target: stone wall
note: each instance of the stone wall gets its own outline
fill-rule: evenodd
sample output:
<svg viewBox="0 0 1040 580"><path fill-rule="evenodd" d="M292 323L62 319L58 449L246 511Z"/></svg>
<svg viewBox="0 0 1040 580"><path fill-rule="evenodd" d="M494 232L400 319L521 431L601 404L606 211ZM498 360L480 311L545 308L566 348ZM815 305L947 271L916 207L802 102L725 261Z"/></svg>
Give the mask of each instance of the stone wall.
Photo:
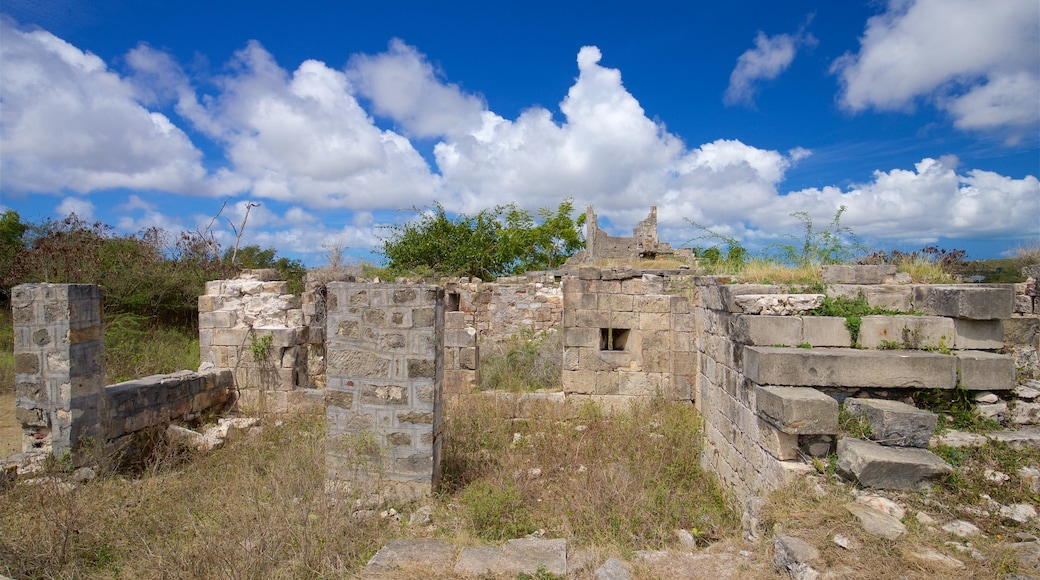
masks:
<svg viewBox="0 0 1040 580"><path fill-rule="evenodd" d="M202 368L229 369L233 374L238 395L238 404L244 408L259 412L321 412L323 392L312 383L309 371L314 364L314 353L322 353L323 328L305 323L304 312L298 303L298 298L288 293L288 283L276 280L277 273L273 270L245 270L237 279L207 282L205 295L199 297L200 356Z"/></svg>
<svg viewBox="0 0 1040 580"><path fill-rule="evenodd" d="M326 365L327 369L326 408L328 431L327 476L332 485L355 489L359 486L384 498L388 496L409 497L428 494L439 482L442 410L442 387L444 343L444 289L435 286L333 282L326 287Z"/></svg>
<svg viewBox="0 0 1040 580"><path fill-rule="evenodd" d="M961 389L1004 392L1015 387L1013 359L996 351L1004 347L1002 322L1011 316L1013 299L1011 286L880 284L844 284L839 279L827 289L834 295L865 296L870 304L924 313L917 316L866 316L855 340L843 318L801 315L823 301L824 295L790 294L775 286L722 284L715 278L699 278L694 308L701 357L697 401L705 420L705 447L702 464L716 473L741 502L761 496L809 468L799 457L833 454L838 425L838 403L849 397L903 399L920 389Z"/></svg>
<svg viewBox="0 0 1040 580"><path fill-rule="evenodd" d="M100 288L90 285L28 284L18 286L11 291L14 322L16 374L16 415L23 425L23 452L53 453L60 456L88 446L115 442L125 435L150 427L162 426L178 420L189 420L227 403L232 387L231 372L215 372L202 375L188 371L166 375L158 375L105 387L104 350L101 311L102 296Z"/></svg>
<svg viewBox="0 0 1040 580"><path fill-rule="evenodd" d="M694 331L687 295L665 294L665 283L662 277L638 273L630 269L599 269L590 267L581 269L578 276L564 278L563 362L562 383L565 394L586 396L605 401L660 396L678 400L692 400L697 368Z"/></svg>

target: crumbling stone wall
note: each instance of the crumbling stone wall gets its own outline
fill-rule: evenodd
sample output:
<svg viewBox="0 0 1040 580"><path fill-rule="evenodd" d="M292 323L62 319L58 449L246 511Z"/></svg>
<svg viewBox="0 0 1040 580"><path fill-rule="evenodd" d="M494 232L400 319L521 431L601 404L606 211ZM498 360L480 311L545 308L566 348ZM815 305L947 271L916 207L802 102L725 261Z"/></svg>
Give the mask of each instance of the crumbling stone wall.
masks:
<svg viewBox="0 0 1040 580"><path fill-rule="evenodd" d="M1003 347L1002 322L1011 316L1012 296L1011 286L879 284L884 278L876 278L873 284L842 284L851 280L835 279L827 292L866 297L871 305L923 312L922 316L864 316L856 344L843 318L800 315L820 303L824 295L791 294L772 286L722 284L717 278L698 278L695 308L700 357L697 402L705 421L705 448L701 464L716 473L742 503L761 496L810 468L798 456L825 456L833 452L838 426L838 403L851 396L899 400L920 389L961 389L1004 392L1015 387L1014 364L1010 357L995 352Z"/></svg>
<svg viewBox="0 0 1040 580"><path fill-rule="evenodd" d="M326 310L327 361L326 414L328 425L327 477L333 485L355 488L360 485L379 496L411 497L427 494L439 484L442 410L442 390L444 339L444 290L434 285L370 284L334 282L327 285Z"/></svg>
<svg viewBox="0 0 1040 580"><path fill-rule="evenodd" d="M309 370L315 364L313 352L322 352L323 328L305 323L304 312L295 296L288 294L288 282L278 281L275 270L245 270L237 279L212 281L206 284L206 294L199 297L200 356L202 368L229 369L233 374L239 398L237 403L242 407L263 412L321 412L323 392L311 381Z"/></svg>
<svg viewBox="0 0 1040 580"><path fill-rule="evenodd" d="M188 420L226 403L231 392L232 380L230 372L199 374L188 371L166 375L157 375L106 387L101 309L102 293L98 286L73 284L25 284L12 289L12 305L14 320L16 375L16 415L23 425L23 452L52 453L59 456L78 451L81 447L117 443L120 438L145 428L165 425L177 420Z"/></svg>

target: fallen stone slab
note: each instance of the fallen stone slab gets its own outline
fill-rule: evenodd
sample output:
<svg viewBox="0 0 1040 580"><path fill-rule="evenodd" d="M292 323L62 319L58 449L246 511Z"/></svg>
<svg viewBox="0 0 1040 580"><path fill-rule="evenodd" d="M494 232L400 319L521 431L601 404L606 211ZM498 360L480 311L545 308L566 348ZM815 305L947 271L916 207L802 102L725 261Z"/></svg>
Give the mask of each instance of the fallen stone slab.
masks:
<svg viewBox="0 0 1040 580"><path fill-rule="evenodd" d="M871 399L847 398L844 404L845 410L854 415L863 416L870 425L873 432L870 439L887 446L926 448L936 428L938 415L899 401Z"/></svg>
<svg viewBox="0 0 1040 580"><path fill-rule="evenodd" d="M784 535L779 535L774 540L774 553L773 562L777 568L798 580L817 579L820 573L811 565L819 559L820 555L818 550L805 541L795 537Z"/></svg>
<svg viewBox="0 0 1040 580"><path fill-rule="evenodd" d="M990 440L984 435L976 434L962 431L950 430L947 433L933 437L929 446L945 445L956 448L967 447L980 447L986 444Z"/></svg>
<svg viewBox="0 0 1040 580"><path fill-rule="evenodd" d="M829 265L822 268L823 282L827 284L881 284L891 281L897 273L897 267L893 265Z"/></svg>
<svg viewBox="0 0 1040 580"><path fill-rule="evenodd" d="M505 574L536 574L540 568L551 574L563 575L567 574L567 540L561 539L522 538L507 541L501 548L485 547L464 547L457 559L453 572L458 576L479 576Z"/></svg>
<svg viewBox="0 0 1040 580"><path fill-rule="evenodd" d="M427 572L431 575L446 574L450 572L455 550L451 544L440 540L430 539L422 539L410 540L399 539L391 541L384 546L371 558L366 566L363 577L376 578L385 573L413 570Z"/></svg>
<svg viewBox="0 0 1040 580"><path fill-rule="evenodd" d="M941 475L953 471L952 467L934 454L924 449L886 447L873 442L849 438L844 438L838 441L837 448L838 461L837 470L842 476L863 486L882 489L921 490L929 488L933 479Z"/></svg>
<svg viewBox="0 0 1040 580"><path fill-rule="evenodd" d="M1030 429L1023 429L1012 431L1007 431L991 434L989 437L994 440L1004 442L1015 448L1031 447L1040 446L1040 428L1034 428Z"/></svg>
<svg viewBox="0 0 1040 580"><path fill-rule="evenodd" d="M166 430L167 437L173 442L182 444L187 447L200 452L208 452L219 448L223 446L223 440L205 435L189 429L176 425L170 425Z"/></svg>
<svg viewBox="0 0 1040 580"><path fill-rule="evenodd" d="M976 320L1007 319L1012 317L1014 301L1014 288L1009 284L978 287L974 285L921 285L914 288L914 308L930 315Z"/></svg>
<svg viewBox="0 0 1040 580"><path fill-rule="evenodd" d="M633 577L622 561L615 557L611 557L594 572L596 580L631 580Z"/></svg>
<svg viewBox="0 0 1040 580"><path fill-rule="evenodd" d="M931 549L927 549L922 551L910 551L909 556L925 564L948 570L963 570L966 566L962 561Z"/></svg>
<svg viewBox="0 0 1040 580"><path fill-rule="evenodd" d="M859 503L849 503L844 506L859 522L864 531L893 541L898 539L906 533L906 529L901 521L892 516L880 511Z"/></svg>

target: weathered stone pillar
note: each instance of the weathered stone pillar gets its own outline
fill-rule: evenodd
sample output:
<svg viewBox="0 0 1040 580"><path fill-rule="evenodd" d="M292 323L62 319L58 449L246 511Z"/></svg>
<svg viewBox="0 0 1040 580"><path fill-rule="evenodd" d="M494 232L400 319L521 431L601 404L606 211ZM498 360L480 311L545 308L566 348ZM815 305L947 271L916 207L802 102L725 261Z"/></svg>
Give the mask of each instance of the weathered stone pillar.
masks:
<svg viewBox="0 0 1040 580"><path fill-rule="evenodd" d="M98 286L79 284L25 284L14 287L11 298L15 333L16 414L23 427L23 452L51 452L59 457L92 439L100 444L104 394L104 348L101 314L102 293Z"/></svg>
<svg viewBox="0 0 1040 580"><path fill-rule="evenodd" d="M440 437L444 335L444 290L436 286L334 282L327 285L327 377L326 402L328 429L327 477L332 485L379 494L380 498L424 496L438 485L440 473Z"/></svg>

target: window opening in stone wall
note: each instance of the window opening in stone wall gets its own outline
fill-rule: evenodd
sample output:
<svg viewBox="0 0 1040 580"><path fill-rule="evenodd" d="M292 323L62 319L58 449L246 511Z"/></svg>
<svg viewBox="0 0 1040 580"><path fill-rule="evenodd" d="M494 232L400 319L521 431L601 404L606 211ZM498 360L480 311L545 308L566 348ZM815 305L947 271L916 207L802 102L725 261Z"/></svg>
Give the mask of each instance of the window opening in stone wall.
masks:
<svg viewBox="0 0 1040 580"><path fill-rule="evenodd" d="M445 311L452 312L456 312L460 310L460 293L448 292L450 293L446 293L445 306Z"/></svg>
<svg viewBox="0 0 1040 580"><path fill-rule="evenodd" d="M630 331L629 329L611 328L601 328L600 350L605 351L622 351L626 350L627 343Z"/></svg>

